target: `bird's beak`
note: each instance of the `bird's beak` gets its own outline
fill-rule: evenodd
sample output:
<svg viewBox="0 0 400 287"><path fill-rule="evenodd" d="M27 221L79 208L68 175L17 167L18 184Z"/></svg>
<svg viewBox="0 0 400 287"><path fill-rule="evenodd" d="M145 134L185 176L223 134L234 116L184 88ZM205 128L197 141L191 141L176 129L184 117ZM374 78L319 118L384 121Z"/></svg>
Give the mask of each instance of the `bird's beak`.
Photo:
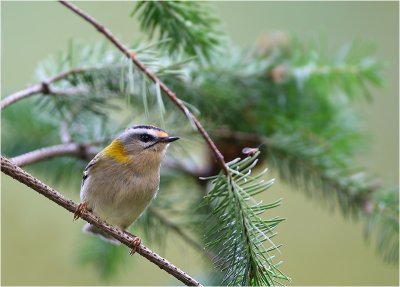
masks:
<svg viewBox="0 0 400 287"><path fill-rule="evenodd" d="M179 137L164 137L162 138L161 139L160 137L159 142L170 143L179 139Z"/></svg>

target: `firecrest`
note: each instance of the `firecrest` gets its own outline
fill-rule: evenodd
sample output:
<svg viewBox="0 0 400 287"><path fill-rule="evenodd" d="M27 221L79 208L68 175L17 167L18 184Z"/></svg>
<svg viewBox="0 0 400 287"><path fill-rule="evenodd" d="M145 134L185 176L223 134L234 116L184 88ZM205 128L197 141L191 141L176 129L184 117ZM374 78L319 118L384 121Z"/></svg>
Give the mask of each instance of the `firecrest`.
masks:
<svg viewBox="0 0 400 287"><path fill-rule="evenodd" d="M80 193L81 202L75 213L75 219L79 218L81 212L86 209L91 211L110 224L115 225L125 231L140 216L156 195L159 188L161 162L170 143L179 139L178 137L169 136L165 131L157 127L149 125L136 125L126 130L93 158L84 170ZM103 239L117 244L120 243L98 228L88 223L82 228L85 232L97 235ZM132 244L140 245L140 239Z"/></svg>

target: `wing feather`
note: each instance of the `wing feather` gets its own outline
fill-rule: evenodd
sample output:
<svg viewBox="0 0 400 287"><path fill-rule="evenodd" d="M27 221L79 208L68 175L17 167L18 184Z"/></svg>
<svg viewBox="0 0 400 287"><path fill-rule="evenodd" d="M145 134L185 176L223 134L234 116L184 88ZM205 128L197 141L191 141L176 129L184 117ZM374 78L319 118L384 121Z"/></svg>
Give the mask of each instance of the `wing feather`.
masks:
<svg viewBox="0 0 400 287"><path fill-rule="evenodd" d="M89 176L91 168L97 164L101 158L100 154L98 154L91 160L85 168L83 172L83 176L81 186L82 187Z"/></svg>

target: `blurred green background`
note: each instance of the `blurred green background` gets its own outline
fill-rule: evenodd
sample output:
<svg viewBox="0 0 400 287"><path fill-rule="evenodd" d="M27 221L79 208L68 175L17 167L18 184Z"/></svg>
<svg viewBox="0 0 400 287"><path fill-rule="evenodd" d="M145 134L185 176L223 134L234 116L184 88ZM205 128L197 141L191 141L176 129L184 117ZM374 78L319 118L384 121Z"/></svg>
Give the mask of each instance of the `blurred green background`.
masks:
<svg viewBox="0 0 400 287"><path fill-rule="evenodd" d="M388 63L383 73L385 84L383 89L374 91L374 100L370 103L360 103L358 109L364 120L364 128L371 133L370 148L359 160L370 172L379 176L385 186L398 186L399 169L398 164L399 131L398 120L399 95L398 90L399 37L398 22L398 2L212 2L213 6L222 20L225 30L235 43L245 46L255 42L261 34L277 31L284 31L305 39L317 39L323 36L327 38L333 52L343 44L356 40L369 41L377 45L376 57ZM1 179L1 285L100 285L106 283L117 285L174 285L179 283L161 270L139 256L133 256L114 279L108 282L101 281L93 268L79 264L77 255L83 235L81 231L82 221L73 223L71 214L2 174ZM277 241L284 244L280 258L285 261L282 269L293 279L290 285L399 285L399 274L396 266L384 264L376 252L374 242L366 243L363 237L363 224L346 219L337 211L332 211L320 206L318 201L305 197L301 191L279 184L279 178L267 198L285 198L278 210L279 215L288 219L278 229L279 235ZM1 69L2 97L27 85L34 82L34 70L39 61L49 54L65 49L72 38L91 43L102 38L95 30L58 3L44 2L1 2L1 45L2 60ZM131 2L78 2L79 6L90 13L107 26L126 43L131 43L139 37L137 23L128 16L133 6ZM181 240L170 235L163 255L199 280L205 280L204 263L200 254L185 246ZM75 185L55 185L57 189L77 201L79 186ZM45 182L50 182L45 174L35 174ZM158 246L154 246L155 251L160 251Z"/></svg>

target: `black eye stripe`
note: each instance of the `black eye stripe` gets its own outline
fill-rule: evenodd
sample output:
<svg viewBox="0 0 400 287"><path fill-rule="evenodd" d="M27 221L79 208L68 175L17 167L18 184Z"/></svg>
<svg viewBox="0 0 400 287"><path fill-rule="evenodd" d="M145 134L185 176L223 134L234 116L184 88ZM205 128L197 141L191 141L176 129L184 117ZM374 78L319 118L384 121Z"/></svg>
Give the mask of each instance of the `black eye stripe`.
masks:
<svg viewBox="0 0 400 287"><path fill-rule="evenodd" d="M148 134L140 134L139 136L139 140L146 143L152 141L154 141L154 137Z"/></svg>

